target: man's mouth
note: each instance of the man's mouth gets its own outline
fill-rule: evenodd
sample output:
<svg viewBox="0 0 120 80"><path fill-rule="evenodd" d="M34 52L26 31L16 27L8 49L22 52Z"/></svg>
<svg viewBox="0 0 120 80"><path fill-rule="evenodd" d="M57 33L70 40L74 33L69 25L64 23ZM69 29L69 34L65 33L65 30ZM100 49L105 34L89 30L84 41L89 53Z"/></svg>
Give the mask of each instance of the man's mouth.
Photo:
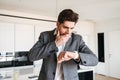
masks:
<svg viewBox="0 0 120 80"><path fill-rule="evenodd" d="M71 36L71 34L66 33L68 34L64 33L66 34L61 34L61 36Z"/></svg>

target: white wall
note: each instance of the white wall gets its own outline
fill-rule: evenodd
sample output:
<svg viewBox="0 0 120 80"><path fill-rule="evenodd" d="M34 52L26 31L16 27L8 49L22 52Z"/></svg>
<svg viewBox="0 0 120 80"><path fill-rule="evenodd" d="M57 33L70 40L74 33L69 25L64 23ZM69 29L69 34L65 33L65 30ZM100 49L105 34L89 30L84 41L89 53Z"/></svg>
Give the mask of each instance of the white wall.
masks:
<svg viewBox="0 0 120 80"><path fill-rule="evenodd" d="M94 53L95 51L95 42L94 44L95 40L95 23L91 21L80 21L76 24L75 29L75 30L77 33L78 34L82 35L82 36L89 48L93 50Z"/></svg>
<svg viewBox="0 0 120 80"><path fill-rule="evenodd" d="M109 32L114 31L120 31L120 18L114 18L110 19L101 21L98 23L96 23L95 34L96 32L96 42L97 44L97 33L105 32L104 33L104 44L105 48L104 46L105 50L104 48L105 52L105 63L99 62L99 63L96 70L97 72L98 73L106 75L110 76L109 75ZM96 53L98 53L97 46L99 45L96 44Z"/></svg>

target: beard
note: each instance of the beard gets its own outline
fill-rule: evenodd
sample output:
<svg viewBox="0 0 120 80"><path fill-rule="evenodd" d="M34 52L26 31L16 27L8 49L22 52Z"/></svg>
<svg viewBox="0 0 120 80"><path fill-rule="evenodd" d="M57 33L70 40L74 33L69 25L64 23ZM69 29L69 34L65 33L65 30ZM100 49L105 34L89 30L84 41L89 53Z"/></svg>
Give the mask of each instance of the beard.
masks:
<svg viewBox="0 0 120 80"><path fill-rule="evenodd" d="M71 34L69 33L64 33L59 35L62 36L70 38L71 36Z"/></svg>

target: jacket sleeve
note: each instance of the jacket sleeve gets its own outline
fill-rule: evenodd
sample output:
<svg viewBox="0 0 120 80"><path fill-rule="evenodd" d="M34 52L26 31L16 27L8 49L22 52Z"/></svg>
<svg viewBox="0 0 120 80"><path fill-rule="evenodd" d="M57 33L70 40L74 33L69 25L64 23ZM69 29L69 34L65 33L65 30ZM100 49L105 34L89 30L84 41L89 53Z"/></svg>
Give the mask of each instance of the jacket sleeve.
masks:
<svg viewBox="0 0 120 80"><path fill-rule="evenodd" d="M58 48L56 46L55 41L51 41L50 43L49 34L45 33L41 33L41 34L38 41L36 43L30 50L29 53L30 51L29 56L29 60L32 61L38 60L44 58L45 58L54 53L58 51Z"/></svg>
<svg viewBox="0 0 120 80"><path fill-rule="evenodd" d="M80 57L81 63L81 64L85 66L94 66L98 64L98 60L96 56L88 47L82 39L82 36L80 39L79 50Z"/></svg>

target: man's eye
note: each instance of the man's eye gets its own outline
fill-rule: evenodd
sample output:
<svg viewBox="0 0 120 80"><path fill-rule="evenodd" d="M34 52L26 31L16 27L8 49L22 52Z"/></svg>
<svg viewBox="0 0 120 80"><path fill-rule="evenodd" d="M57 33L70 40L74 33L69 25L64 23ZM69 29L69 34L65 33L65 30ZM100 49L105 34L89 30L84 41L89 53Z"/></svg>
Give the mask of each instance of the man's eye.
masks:
<svg viewBox="0 0 120 80"><path fill-rule="evenodd" d="M68 28L64 26L63 28Z"/></svg>

